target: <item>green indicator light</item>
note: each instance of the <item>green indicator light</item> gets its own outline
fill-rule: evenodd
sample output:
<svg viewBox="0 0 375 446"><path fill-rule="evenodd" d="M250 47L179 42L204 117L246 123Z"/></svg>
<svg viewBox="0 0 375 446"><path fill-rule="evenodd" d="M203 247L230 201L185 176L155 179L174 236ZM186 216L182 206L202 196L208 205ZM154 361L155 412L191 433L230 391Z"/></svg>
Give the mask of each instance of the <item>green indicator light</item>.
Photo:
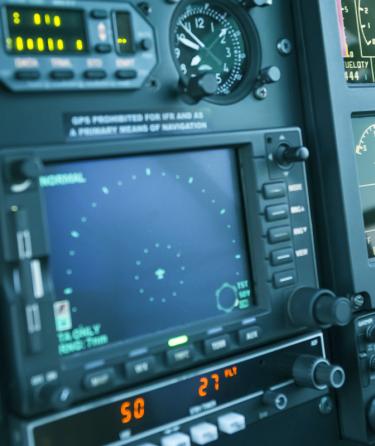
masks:
<svg viewBox="0 0 375 446"><path fill-rule="evenodd" d="M178 337L172 338L168 341L168 346L172 348L178 346L185 344L189 341L189 340L188 336L184 335Z"/></svg>

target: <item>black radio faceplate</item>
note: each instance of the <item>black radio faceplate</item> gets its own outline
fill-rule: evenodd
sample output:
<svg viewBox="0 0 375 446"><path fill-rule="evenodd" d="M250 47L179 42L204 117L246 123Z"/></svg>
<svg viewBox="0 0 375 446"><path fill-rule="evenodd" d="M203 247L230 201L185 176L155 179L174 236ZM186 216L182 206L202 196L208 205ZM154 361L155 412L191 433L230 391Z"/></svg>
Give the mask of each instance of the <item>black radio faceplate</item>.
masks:
<svg viewBox="0 0 375 446"><path fill-rule="evenodd" d="M280 166L275 155L279 146L301 147L301 137L297 128L280 131L220 135L210 139L210 145L204 137L175 146L172 139L156 142L164 151L149 158L142 144L111 144L112 152L108 147L65 149L67 153L41 148L34 152L3 152L4 180L2 186L4 253L2 273L5 285L4 312L7 330L23 334L13 337L10 347L12 360L11 379L14 383L13 404L18 413L29 414L51 409L62 409L71 403L204 362L301 331L288 322L287 302L292 291L299 287L317 287L312 235L304 164L297 163ZM46 175L25 179L21 173L38 171L42 161L46 166ZM106 247L113 237L118 253L109 259ZM206 279L201 285L194 279L204 268ZM156 234L146 228L151 219L160 230ZM61 221L55 205L67 214ZM138 311L132 315L127 309L130 304ZM108 155L118 156L115 166ZM164 308L171 312L171 316L163 317ZM212 235L222 242L211 244ZM158 251L165 249L166 255L157 256ZM219 262L227 258L225 270ZM193 217L189 217L189 207L194 208ZM102 232L92 233L98 225Z"/></svg>
<svg viewBox="0 0 375 446"><path fill-rule="evenodd" d="M87 444L91 446L119 446L131 444L167 444L190 444L190 435L194 443L200 444L199 439L203 436L211 436L211 440L222 435L232 435L235 442L237 433L242 431L248 425L326 394L328 389L317 390L297 386L294 381L291 364L299 357L306 355L325 359L325 353L322 333L317 333L281 344L202 369L180 375L168 380L159 382L102 400L53 416L40 419L30 423L13 422L14 432L24 446L41 446L48 443L58 446L68 443L72 446Z"/></svg>
<svg viewBox="0 0 375 446"><path fill-rule="evenodd" d="M1 38L4 44L0 46L1 65L0 70L0 80L13 91L108 90L112 89L129 90L140 89L157 64L157 52L154 31L142 13L129 3L111 2L102 3L86 1L59 2L58 6L52 1L47 0L35 5L25 5L13 0L0 2L2 21L3 25Z"/></svg>
<svg viewBox="0 0 375 446"><path fill-rule="evenodd" d="M340 415L341 430L345 438L365 444L374 444L375 438L375 388L374 384L375 376L375 314L371 312L358 315L349 326L336 332L333 341L334 358L351 372L345 386L338 394L338 403ZM352 411L354 406L356 410Z"/></svg>

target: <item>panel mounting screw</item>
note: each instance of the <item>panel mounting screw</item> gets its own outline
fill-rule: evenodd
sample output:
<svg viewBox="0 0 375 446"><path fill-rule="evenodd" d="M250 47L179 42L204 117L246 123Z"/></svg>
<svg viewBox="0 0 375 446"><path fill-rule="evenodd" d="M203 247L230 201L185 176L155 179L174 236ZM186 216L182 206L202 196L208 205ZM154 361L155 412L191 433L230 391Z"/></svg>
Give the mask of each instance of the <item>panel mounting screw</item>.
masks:
<svg viewBox="0 0 375 446"><path fill-rule="evenodd" d="M266 99L268 95L268 91L266 87L263 85L258 87L257 87L255 91L254 90L254 95L256 99L260 100L264 100Z"/></svg>
<svg viewBox="0 0 375 446"><path fill-rule="evenodd" d="M357 310L363 307L365 303L365 297L361 294L357 294L353 296L352 295L351 300L352 304L355 310Z"/></svg>
<svg viewBox="0 0 375 446"><path fill-rule="evenodd" d="M328 415L332 413L333 409L333 402L331 398L327 396L323 397L322 397L319 403L319 409L320 413L324 415Z"/></svg>
<svg viewBox="0 0 375 446"><path fill-rule="evenodd" d="M146 2L141 2L138 6L140 9L144 14L144 15L149 16L152 12L152 8L150 4Z"/></svg>
<svg viewBox="0 0 375 446"><path fill-rule="evenodd" d="M282 38L277 44L277 48L280 54L284 56L290 55L292 53L293 47L293 46L290 40L286 38Z"/></svg>

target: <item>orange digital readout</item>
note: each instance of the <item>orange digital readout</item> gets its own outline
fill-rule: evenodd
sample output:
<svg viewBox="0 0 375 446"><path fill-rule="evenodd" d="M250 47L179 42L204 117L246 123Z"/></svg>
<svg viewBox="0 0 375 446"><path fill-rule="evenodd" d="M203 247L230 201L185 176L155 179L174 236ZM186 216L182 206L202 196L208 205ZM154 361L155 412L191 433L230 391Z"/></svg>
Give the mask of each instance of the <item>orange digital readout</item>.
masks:
<svg viewBox="0 0 375 446"><path fill-rule="evenodd" d="M122 421L121 419L122 424L127 424L133 420L140 420L144 417L145 413L145 401L143 397L139 397L132 401L124 401L121 405L121 409Z"/></svg>
<svg viewBox="0 0 375 446"><path fill-rule="evenodd" d="M212 373L209 377L205 376L200 378L200 385L198 389L198 395L201 397L206 397L211 389L215 392L220 392L221 381L222 377L225 380L235 378L238 373L238 366L232 366L232 367L225 369L219 373Z"/></svg>

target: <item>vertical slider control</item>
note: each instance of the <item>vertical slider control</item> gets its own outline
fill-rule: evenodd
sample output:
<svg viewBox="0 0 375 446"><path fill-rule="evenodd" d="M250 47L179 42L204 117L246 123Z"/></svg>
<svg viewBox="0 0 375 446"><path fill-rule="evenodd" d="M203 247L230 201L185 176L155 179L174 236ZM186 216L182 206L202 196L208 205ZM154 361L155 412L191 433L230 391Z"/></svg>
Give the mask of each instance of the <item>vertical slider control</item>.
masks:
<svg viewBox="0 0 375 446"><path fill-rule="evenodd" d="M31 273L33 288L34 297L37 299L41 299L44 295L45 293L42 274L41 265L39 260L32 260L30 263Z"/></svg>
<svg viewBox="0 0 375 446"><path fill-rule="evenodd" d="M42 323L39 305L36 300L44 296L44 289L40 262L32 258L33 254L31 234L29 228L27 211L12 205L11 209L15 232L17 254L19 258L16 276L19 278L19 294L22 298L25 320L28 334L27 339L29 351L34 354L39 353L42 349Z"/></svg>

